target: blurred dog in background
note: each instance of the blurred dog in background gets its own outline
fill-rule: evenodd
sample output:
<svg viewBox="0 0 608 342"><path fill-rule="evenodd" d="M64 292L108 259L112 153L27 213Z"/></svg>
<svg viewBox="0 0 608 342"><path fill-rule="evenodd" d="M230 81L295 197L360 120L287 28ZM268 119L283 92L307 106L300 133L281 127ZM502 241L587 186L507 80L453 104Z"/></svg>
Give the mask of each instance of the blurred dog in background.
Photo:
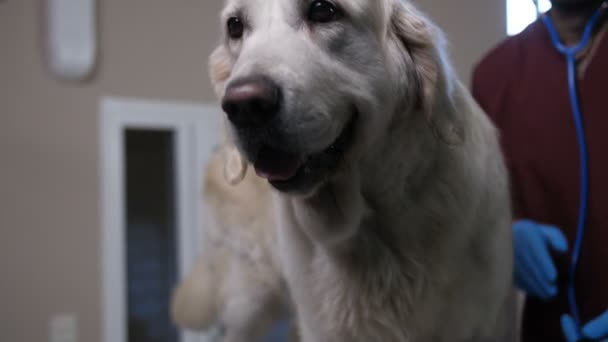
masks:
<svg viewBox="0 0 608 342"><path fill-rule="evenodd" d="M228 180L236 176L230 174L235 167L226 163L225 158L231 158L229 147L219 148L210 161L206 170L203 194L206 212L203 233L202 252L190 274L177 286L172 299L172 318L181 328L199 331L208 331L218 324L221 328L221 335L217 340L227 342L242 342L259 341L268 334L274 323L290 316L289 302L284 281L281 275L276 254L276 224L273 216L270 189L266 182L251 173L244 176L238 185L230 185ZM296 341L295 331L290 341Z"/></svg>

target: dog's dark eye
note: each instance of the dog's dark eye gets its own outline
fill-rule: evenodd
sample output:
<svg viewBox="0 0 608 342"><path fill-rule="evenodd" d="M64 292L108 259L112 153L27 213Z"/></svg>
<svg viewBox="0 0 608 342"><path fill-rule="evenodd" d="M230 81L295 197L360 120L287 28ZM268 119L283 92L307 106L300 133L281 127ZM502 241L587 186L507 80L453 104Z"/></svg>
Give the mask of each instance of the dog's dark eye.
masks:
<svg viewBox="0 0 608 342"><path fill-rule="evenodd" d="M311 4L308 10L307 16L309 21L319 23L325 23L330 22L336 19L338 14L338 10L331 2L324 0L314 0Z"/></svg>
<svg viewBox="0 0 608 342"><path fill-rule="evenodd" d="M228 19L227 24L228 35L233 39L239 39L243 36L244 30L244 25L241 19L237 17L232 17Z"/></svg>

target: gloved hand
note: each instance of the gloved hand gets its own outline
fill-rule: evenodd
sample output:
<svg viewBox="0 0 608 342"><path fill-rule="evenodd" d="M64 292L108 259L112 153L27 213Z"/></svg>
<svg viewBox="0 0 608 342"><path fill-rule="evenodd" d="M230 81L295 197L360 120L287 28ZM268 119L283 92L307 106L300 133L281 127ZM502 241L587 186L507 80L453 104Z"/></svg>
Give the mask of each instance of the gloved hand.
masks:
<svg viewBox="0 0 608 342"><path fill-rule="evenodd" d="M561 319L562 330L565 338L569 342L576 342L583 341L583 339L587 339L595 341L598 341L603 338L608 340L608 310L595 319L584 325L582 329L583 337L579 339L576 331L576 327L573 319L569 314L564 314Z"/></svg>
<svg viewBox="0 0 608 342"><path fill-rule="evenodd" d="M557 271L550 252L552 250L562 253L566 252L568 248L567 240L561 231L554 227L537 223L529 220L521 220L513 224L514 261L515 265L514 278L516 286L530 295L545 300L554 297L557 293L556 278L557 280Z"/></svg>

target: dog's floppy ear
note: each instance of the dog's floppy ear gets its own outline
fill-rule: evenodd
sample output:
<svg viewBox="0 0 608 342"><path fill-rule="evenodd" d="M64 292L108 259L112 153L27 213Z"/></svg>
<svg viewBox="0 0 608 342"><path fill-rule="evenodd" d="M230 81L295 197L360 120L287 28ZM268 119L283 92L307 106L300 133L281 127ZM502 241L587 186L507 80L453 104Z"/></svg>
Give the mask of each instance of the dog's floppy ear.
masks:
<svg viewBox="0 0 608 342"><path fill-rule="evenodd" d="M246 174L248 167L247 163L243 157L234 144L228 143L224 146L223 156L224 158L224 176L228 183L232 185L236 185L240 183L244 178Z"/></svg>
<svg viewBox="0 0 608 342"><path fill-rule="evenodd" d="M223 127L222 148L222 154L224 161L224 177L230 185L235 185L241 182L244 178L247 171L248 165L235 145L227 136L227 127ZM218 46L211 55L209 59L209 68L211 81L214 87L217 97L223 96L225 84L231 75L232 63L229 54L224 46Z"/></svg>
<svg viewBox="0 0 608 342"><path fill-rule="evenodd" d="M407 96L415 101L415 109L424 112L431 128L436 136L443 142L449 145L458 145L464 142L464 129L459 119L452 95L456 81L445 56L444 38L440 30L407 2L402 0L394 0L390 20L389 35L397 40L404 65L400 68L409 76L405 91Z"/></svg>
<svg viewBox="0 0 608 342"><path fill-rule="evenodd" d="M248 168L248 164L247 162L233 142L229 137L228 128L225 121L223 121L223 126L221 130L222 135L221 138L222 143L221 146L221 154L223 161L223 172L225 180L231 185L238 185L244 178Z"/></svg>
<svg viewBox="0 0 608 342"><path fill-rule="evenodd" d="M218 97L222 97L226 81L228 80L231 74L232 68L232 62L228 53L228 52L224 46L218 46L209 57L209 71L211 82Z"/></svg>

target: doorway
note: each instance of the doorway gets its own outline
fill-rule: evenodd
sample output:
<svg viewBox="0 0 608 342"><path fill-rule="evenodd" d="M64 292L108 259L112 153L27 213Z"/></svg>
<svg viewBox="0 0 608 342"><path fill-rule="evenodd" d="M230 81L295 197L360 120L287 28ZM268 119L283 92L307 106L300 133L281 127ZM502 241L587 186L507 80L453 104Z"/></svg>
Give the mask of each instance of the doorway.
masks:
<svg viewBox="0 0 608 342"><path fill-rule="evenodd" d="M111 97L102 99L100 106L101 203L102 223L101 248L102 252L103 342L208 342L208 335L177 330L169 315L170 296L175 285L191 268L200 250L200 230L204 204L200 195L204 167L218 141L219 116L217 107L213 105L152 101Z"/></svg>
<svg viewBox="0 0 608 342"><path fill-rule="evenodd" d="M162 342L178 340L178 333L169 316L170 309L169 300L172 290L177 282L177 246L176 242L177 230L175 210L175 192L174 133L168 130L127 129L124 133L125 165L126 225L127 320L128 342Z"/></svg>

